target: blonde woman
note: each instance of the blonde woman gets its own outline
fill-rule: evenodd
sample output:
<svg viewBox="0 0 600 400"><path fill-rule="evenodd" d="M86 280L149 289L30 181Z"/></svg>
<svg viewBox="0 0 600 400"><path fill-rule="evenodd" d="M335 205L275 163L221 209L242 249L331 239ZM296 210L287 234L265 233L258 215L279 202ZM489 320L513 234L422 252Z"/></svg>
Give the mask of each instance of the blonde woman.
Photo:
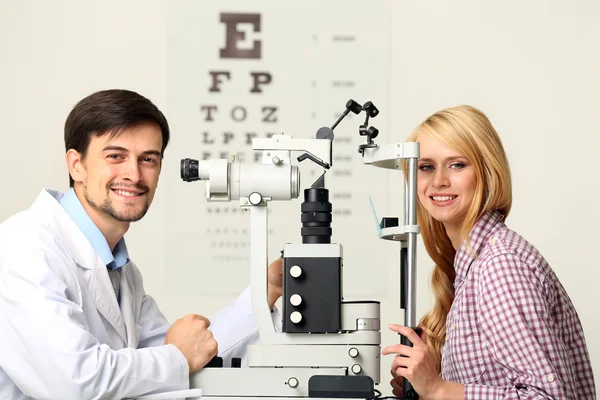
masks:
<svg viewBox="0 0 600 400"><path fill-rule="evenodd" d="M410 347L395 345L385 348L382 354L397 354L405 357L395 357L391 367L393 394L401 397L402 379L407 378L422 399L596 399L593 373L582 327L576 311L568 295L549 265L536 248L504 224L511 208L511 180L508 162L500 139L487 117L477 109L465 105L437 112L425 120L407 140L420 142L420 158L418 162L418 219L426 249L435 263L432 280L435 305L419 323L424 332L421 339L412 329L392 324L390 329L407 336L414 345Z"/></svg>

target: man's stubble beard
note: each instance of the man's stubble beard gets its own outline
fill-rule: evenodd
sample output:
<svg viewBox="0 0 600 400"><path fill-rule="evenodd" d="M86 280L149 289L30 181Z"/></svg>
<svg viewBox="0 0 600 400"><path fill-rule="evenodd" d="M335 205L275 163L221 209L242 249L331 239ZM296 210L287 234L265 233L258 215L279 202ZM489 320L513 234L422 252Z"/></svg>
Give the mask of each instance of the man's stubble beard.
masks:
<svg viewBox="0 0 600 400"><path fill-rule="evenodd" d="M129 213L123 212L119 212L115 207L111 200L110 202L109 195L111 190L107 188L107 196L105 200L100 204L98 204L92 200L88 194L87 186L84 186L84 196L87 202L94 208L120 222L135 222L140 220L144 217L148 210L150 205L148 197L146 197L144 206L141 211L136 214L132 215L128 215ZM148 194L147 190L145 193Z"/></svg>

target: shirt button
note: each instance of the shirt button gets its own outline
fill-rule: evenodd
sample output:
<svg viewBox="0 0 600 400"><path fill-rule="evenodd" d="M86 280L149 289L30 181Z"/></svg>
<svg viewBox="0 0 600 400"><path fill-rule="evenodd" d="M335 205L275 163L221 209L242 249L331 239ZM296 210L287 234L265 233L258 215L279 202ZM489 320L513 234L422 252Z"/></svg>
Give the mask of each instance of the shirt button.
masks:
<svg viewBox="0 0 600 400"><path fill-rule="evenodd" d="M450 326L450 329L453 330L455 329L455 325L453 322Z"/></svg>
<svg viewBox="0 0 600 400"><path fill-rule="evenodd" d="M554 379L554 375L551 374L547 376L547 381L549 382L553 382L555 378Z"/></svg>
<svg viewBox="0 0 600 400"><path fill-rule="evenodd" d="M490 243L495 244L497 241L498 240L497 237L494 237L490 239Z"/></svg>

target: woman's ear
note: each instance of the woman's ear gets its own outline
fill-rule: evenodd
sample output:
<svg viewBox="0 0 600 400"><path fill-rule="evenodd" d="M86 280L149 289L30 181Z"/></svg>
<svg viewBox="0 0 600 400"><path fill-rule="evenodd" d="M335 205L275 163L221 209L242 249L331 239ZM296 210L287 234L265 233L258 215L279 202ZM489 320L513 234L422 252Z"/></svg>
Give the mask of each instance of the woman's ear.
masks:
<svg viewBox="0 0 600 400"><path fill-rule="evenodd" d="M69 149L66 154L66 160L68 169L71 176L74 182L79 182L83 181L84 176L85 172L85 165L84 167L81 154L77 151L73 149Z"/></svg>

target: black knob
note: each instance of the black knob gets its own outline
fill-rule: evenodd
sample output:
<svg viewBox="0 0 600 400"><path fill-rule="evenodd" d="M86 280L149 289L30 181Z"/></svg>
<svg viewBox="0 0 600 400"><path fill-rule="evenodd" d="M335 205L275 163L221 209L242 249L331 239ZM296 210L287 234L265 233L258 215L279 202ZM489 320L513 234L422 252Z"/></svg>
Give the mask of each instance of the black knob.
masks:
<svg viewBox="0 0 600 400"><path fill-rule="evenodd" d="M355 114L359 114L362 110L362 109L361 105L352 99L350 99L346 104L346 109L350 110L351 111Z"/></svg>
<svg viewBox="0 0 600 400"><path fill-rule="evenodd" d="M240 368L241 366L241 358L235 357L231 359L231 368Z"/></svg>
<svg viewBox="0 0 600 400"><path fill-rule="evenodd" d="M372 126L370 127L369 127L367 131L367 135L372 139L376 138L377 137L379 132L378 129Z"/></svg>
<svg viewBox="0 0 600 400"><path fill-rule="evenodd" d="M368 116L372 118L376 117L378 115L379 111L374 104L370 101L368 101L363 105L363 109L367 112Z"/></svg>
<svg viewBox="0 0 600 400"><path fill-rule="evenodd" d="M223 358L221 357L215 356L206 364L204 368L219 368L223 367Z"/></svg>

